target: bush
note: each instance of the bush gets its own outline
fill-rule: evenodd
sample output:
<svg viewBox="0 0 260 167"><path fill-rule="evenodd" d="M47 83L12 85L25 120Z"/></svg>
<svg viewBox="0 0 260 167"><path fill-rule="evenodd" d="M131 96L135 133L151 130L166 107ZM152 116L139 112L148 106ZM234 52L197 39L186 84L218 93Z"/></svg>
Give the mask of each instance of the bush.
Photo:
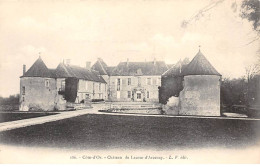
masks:
<svg viewBox="0 0 260 167"><path fill-rule="evenodd" d="M19 94L15 94L17 95L10 95L10 96L6 98L2 97L0 97L0 104L4 105L19 104Z"/></svg>
<svg viewBox="0 0 260 167"><path fill-rule="evenodd" d="M92 102L97 102L104 101L104 99L92 99Z"/></svg>

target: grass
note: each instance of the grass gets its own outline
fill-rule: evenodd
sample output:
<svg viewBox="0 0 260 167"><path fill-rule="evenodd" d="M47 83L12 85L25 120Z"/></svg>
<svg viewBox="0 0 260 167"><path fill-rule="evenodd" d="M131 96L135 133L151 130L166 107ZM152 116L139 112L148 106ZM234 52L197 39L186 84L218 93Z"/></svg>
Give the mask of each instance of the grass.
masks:
<svg viewBox="0 0 260 167"><path fill-rule="evenodd" d="M0 104L0 111L8 111L6 112L14 111L18 111L19 109L19 104Z"/></svg>
<svg viewBox="0 0 260 167"><path fill-rule="evenodd" d="M50 115L56 114L54 113L0 113L0 123L5 122L19 120L31 118L40 117Z"/></svg>
<svg viewBox="0 0 260 167"><path fill-rule="evenodd" d="M89 150L120 149L141 149L164 150L210 147L239 148L255 145L260 139L259 129L260 125L260 121L234 120L209 119L189 118L158 117L132 116L104 115L84 115L76 117L48 123L2 132L0 134L0 142L4 144L31 146L38 146L55 148L68 148Z"/></svg>

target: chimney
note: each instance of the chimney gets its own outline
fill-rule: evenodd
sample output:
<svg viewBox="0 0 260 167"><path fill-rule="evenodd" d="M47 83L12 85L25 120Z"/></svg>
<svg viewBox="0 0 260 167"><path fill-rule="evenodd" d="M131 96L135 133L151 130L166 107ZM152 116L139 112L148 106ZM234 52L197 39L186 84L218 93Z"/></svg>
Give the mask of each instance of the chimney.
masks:
<svg viewBox="0 0 260 167"><path fill-rule="evenodd" d="M155 66L156 62L156 58L155 57L153 63Z"/></svg>
<svg viewBox="0 0 260 167"><path fill-rule="evenodd" d="M91 62L89 61L87 61L86 64L86 69L90 70L91 66Z"/></svg>
<svg viewBox="0 0 260 167"><path fill-rule="evenodd" d="M23 76L26 72L26 65L23 65Z"/></svg>
<svg viewBox="0 0 260 167"><path fill-rule="evenodd" d="M126 66L127 65L128 67L129 63L129 59L127 58Z"/></svg>
<svg viewBox="0 0 260 167"><path fill-rule="evenodd" d="M69 66L71 62L71 60L70 59L66 59L66 65L68 65Z"/></svg>

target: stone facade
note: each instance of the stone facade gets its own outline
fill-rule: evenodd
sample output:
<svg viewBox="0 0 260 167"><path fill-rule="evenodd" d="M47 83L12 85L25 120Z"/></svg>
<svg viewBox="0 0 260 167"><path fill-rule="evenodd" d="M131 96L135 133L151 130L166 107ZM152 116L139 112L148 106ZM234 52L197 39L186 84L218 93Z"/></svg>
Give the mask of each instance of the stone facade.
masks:
<svg viewBox="0 0 260 167"><path fill-rule="evenodd" d="M212 75L189 75L191 76L186 76L185 75L183 85L184 83L184 88L180 93L180 106L179 115L193 115L214 116L220 116L220 76Z"/></svg>
<svg viewBox="0 0 260 167"><path fill-rule="evenodd" d="M158 88L161 84L161 76L110 76L110 83L109 81L110 89L109 93L110 100L115 101L128 101L153 102L158 102L159 100L159 95Z"/></svg>
<svg viewBox="0 0 260 167"><path fill-rule="evenodd" d="M82 100L93 99L102 99L106 100L107 98L107 84L103 83L96 82L84 80L80 79L78 85L77 98L75 102L78 103L82 102Z"/></svg>
<svg viewBox="0 0 260 167"><path fill-rule="evenodd" d="M98 71L101 75L108 85L108 100L113 101L119 101L128 102L132 101L147 102L159 102L159 88L161 85L161 76L168 68L165 62L155 60L151 62L129 62L128 60L125 62L120 62L117 66L113 67L108 67L103 60L99 58L96 62L92 67L92 69Z"/></svg>
<svg viewBox="0 0 260 167"><path fill-rule="evenodd" d="M32 77L22 77L20 81L20 106L19 110L23 111L36 110L45 111L64 110L66 107L66 102L61 95L58 94L58 85L59 85L56 79L52 78Z"/></svg>
<svg viewBox="0 0 260 167"><path fill-rule="evenodd" d="M20 78L20 111L45 111L66 110L66 103L83 103L87 100L90 101L93 99L107 99L107 84L105 80L95 71L89 69L76 66L72 66L68 64L60 63L56 69L48 69L47 67L40 57L36 61L30 68L27 72L24 68L24 74Z"/></svg>
<svg viewBox="0 0 260 167"><path fill-rule="evenodd" d="M160 98L164 105L163 109L164 109L166 114L175 115L189 115L212 116L220 116L220 92L221 76L200 51L196 55L191 62L184 66L182 62L181 66L177 64L170 69L163 75L162 84L163 84L160 90Z"/></svg>

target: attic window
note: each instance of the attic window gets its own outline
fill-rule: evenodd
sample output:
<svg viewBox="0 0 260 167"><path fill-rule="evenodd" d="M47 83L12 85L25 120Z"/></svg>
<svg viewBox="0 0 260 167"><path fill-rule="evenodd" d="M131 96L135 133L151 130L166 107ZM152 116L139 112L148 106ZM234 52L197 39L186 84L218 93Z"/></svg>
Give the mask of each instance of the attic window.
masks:
<svg viewBox="0 0 260 167"><path fill-rule="evenodd" d="M47 87L48 88L50 84L50 82L47 78L45 81L45 87Z"/></svg>

